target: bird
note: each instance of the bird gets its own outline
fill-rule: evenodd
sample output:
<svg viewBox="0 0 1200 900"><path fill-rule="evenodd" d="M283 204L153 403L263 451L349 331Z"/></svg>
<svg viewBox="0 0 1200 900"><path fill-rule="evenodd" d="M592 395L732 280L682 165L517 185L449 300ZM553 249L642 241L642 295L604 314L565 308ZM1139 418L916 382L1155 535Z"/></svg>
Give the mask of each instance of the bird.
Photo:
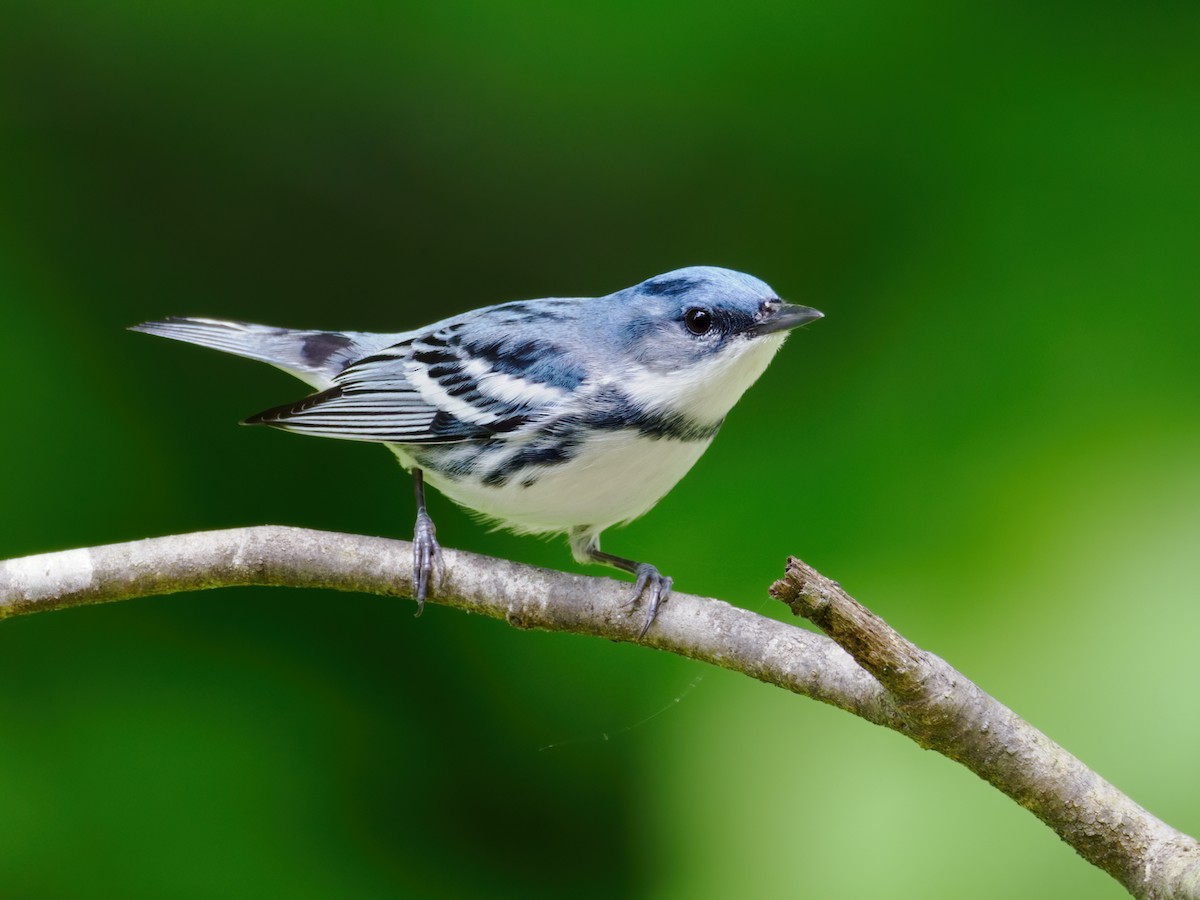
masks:
<svg viewBox="0 0 1200 900"><path fill-rule="evenodd" d="M452 316L415 330L392 333L298 330L207 318L173 317L137 324L130 329L269 363L307 383L316 393L250 416L242 422L308 435L384 444L412 476L417 513L414 531L413 583L418 617L431 590L444 575L442 553L425 499L426 482L456 503L518 534L566 534L575 561L609 565L636 577L627 607L646 597L638 640L645 636L674 583L654 566L601 551L601 532L642 516L675 486L703 454L744 392L761 376L791 330L824 316L816 309L782 301L770 285L748 274L713 266L693 266L661 274L605 296L548 298L499 303Z"/></svg>

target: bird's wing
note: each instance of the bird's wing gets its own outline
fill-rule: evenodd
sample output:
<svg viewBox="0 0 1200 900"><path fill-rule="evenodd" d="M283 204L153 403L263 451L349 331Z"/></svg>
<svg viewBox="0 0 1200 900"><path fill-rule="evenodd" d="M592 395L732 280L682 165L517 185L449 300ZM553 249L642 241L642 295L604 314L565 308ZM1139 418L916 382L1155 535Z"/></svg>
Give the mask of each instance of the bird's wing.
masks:
<svg viewBox="0 0 1200 900"><path fill-rule="evenodd" d="M507 337L490 328L468 327L458 321L396 344L355 362L334 378L333 386L303 400L268 410L246 419L246 424L264 424L312 435L366 441L409 444L451 443L485 439L512 431L562 406L583 376L563 364L564 351L548 342Z"/></svg>

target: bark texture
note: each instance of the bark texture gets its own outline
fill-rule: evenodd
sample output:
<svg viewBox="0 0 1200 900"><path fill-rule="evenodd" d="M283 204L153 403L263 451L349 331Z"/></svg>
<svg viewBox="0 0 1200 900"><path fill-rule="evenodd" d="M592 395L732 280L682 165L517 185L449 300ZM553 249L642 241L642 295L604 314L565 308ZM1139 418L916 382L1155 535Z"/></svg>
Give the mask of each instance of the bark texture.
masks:
<svg viewBox="0 0 1200 900"><path fill-rule="evenodd" d="M714 600L674 593L640 643L730 669L838 707L908 736L921 745L958 761L1038 816L1088 861L1110 873L1135 896L1157 900L1200 900L1200 843L1160 821L938 657L916 647L827 578L794 557L770 593L823 630L828 638ZM235 585L313 587L411 598L413 546L404 541L276 526L262 526L174 536L32 556L0 563L0 618L85 604ZM614 640L637 641L642 617L625 606L628 584L551 571L458 551L444 550L446 570L429 601L504 620L515 627L588 634Z"/></svg>

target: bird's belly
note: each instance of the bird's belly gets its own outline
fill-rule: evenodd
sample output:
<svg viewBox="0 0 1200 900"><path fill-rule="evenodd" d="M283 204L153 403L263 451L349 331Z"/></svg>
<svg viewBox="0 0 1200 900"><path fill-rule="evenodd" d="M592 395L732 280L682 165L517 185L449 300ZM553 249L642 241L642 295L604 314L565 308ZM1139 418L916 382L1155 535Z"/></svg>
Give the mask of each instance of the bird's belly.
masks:
<svg viewBox="0 0 1200 900"><path fill-rule="evenodd" d="M456 471L455 453L474 453L463 445L422 448L391 446L406 467L422 467L426 481L457 503L492 518L517 531L530 533L563 531L576 526L591 526L597 530L638 517L649 510L685 475L711 443L711 437L694 440L648 437L635 430L617 430L590 435L566 460L518 469L503 479L495 478L499 460L493 458L482 473ZM507 447L504 452L517 452L518 448Z"/></svg>

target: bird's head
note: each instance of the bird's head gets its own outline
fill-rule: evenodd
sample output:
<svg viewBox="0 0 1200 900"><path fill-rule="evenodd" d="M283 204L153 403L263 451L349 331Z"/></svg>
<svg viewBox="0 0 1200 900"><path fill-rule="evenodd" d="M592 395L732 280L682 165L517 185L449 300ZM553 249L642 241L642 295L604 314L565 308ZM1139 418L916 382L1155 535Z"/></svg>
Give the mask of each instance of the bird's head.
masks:
<svg viewBox="0 0 1200 900"><path fill-rule="evenodd" d="M751 348L777 350L789 330L822 317L821 311L783 302L771 287L755 277L725 268L696 266L661 274L619 293L623 314L615 324L623 330L628 350L639 362L654 368L677 369L718 356L736 355Z"/></svg>
<svg viewBox="0 0 1200 900"><path fill-rule="evenodd" d="M791 329L823 317L818 310L783 302L769 285L750 275L718 267L697 266L661 274L615 295L616 304L609 308L630 367L660 378L663 389L668 381L678 386L671 392L678 406L682 401L700 411L722 416L763 372Z"/></svg>
<svg viewBox="0 0 1200 900"><path fill-rule="evenodd" d="M623 313L616 322L626 341L625 348L643 365L670 370L723 355L740 356L748 348L778 350L789 330L823 316L808 306L785 304L768 284L751 275L707 265L698 265L653 277L617 294Z"/></svg>

